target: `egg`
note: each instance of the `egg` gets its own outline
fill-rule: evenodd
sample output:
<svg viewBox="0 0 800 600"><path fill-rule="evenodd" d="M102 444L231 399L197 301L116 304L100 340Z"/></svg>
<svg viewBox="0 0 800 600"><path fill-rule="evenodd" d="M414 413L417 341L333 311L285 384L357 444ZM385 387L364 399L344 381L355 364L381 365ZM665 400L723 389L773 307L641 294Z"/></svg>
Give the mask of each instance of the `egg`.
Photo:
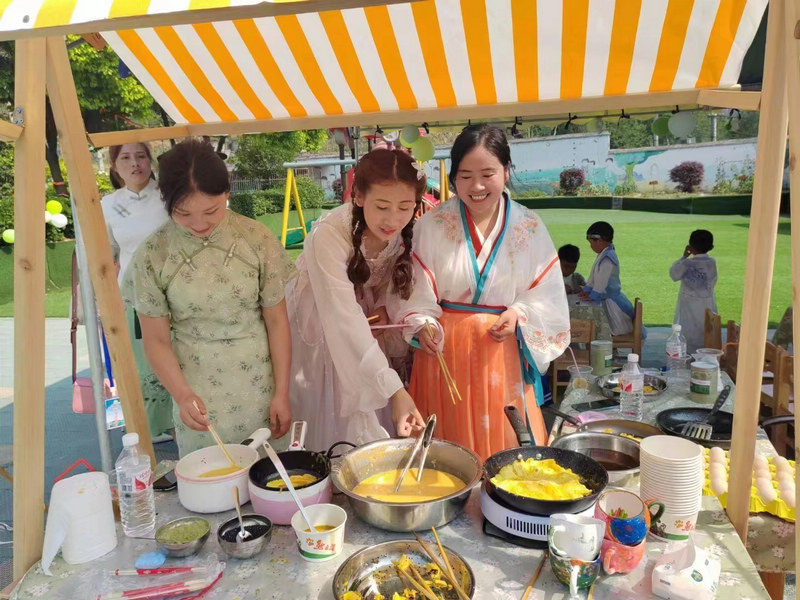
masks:
<svg viewBox="0 0 800 600"><path fill-rule="evenodd" d="M779 484L785 481L787 481L793 484L795 483L794 474L790 471L777 471L775 477Z"/></svg>
<svg viewBox="0 0 800 600"><path fill-rule="evenodd" d="M728 485L726 477L716 474L711 476L710 482L712 490L716 496L720 496L728 491Z"/></svg>
<svg viewBox="0 0 800 600"><path fill-rule="evenodd" d="M727 463L725 453L723 449L719 447L711 447L709 454L710 458L710 462L715 463L720 463L724 464Z"/></svg>
<svg viewBox="0 0 800 600"><path fill-rule="evenodd" d="M777 493L773 487L770 479L761 477L756 479L756 486L759 497L763 500L765 504L768 504L777 498Z"/></svg>
<svg viewBox="0 0 800 600"><path fill-rule="evenodd" d="M788 461L783 457L778 457L772 462L775 466L777 473L785 472L792 473L792 468Z"/></svg>
<svg viewBox="0 0 800 600"><path fill-rule="evenodd" d="M794 482L785 480L782 482L780 482L778 487L779 491L779 495L785 502L788 497L795 497L796 488Z"/></svg>
<svg viewBox="0 0 800 600"><path fill-rule="evenodd" d="M756 464L754 468L755 479L762 478L771 479L771 473L768 464Z"/></svg>
<svg viewBox="0 0 800 600"><path fill-rule="evenodd" d="M789 508L794 509L796 505L796 497L794 493L790 494L788 494L782 498L784 501Z"/></svg>
<svg viewBox="0 0 800 600"><path fill-rule="evenodd" d="M727 479L727 473L726 469L724 465L719 463L711 463L709 467L709 472L710 478L713 478L715 475L724 478L722 479Z"/></svg>
<svg viewBox="0 0 800 600"><path fill-rule="evenodd" d="M754 467L760 465L768 466L768 462L766 458L763 454L756 454L754 457Z"/></svg>

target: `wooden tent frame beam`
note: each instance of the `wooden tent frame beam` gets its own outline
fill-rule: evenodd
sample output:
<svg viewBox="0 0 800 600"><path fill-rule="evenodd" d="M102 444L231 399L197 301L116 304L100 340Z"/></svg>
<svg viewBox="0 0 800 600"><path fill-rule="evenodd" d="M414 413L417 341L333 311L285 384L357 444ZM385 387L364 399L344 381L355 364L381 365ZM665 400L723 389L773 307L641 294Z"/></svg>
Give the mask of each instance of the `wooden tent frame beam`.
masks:
<svg viewBox="0 0 800 600"><path fill-rule="evenodd" d="M785 34L784 25L786 0L771 0L769 8L763 82L752 201L748 239L742 312L741 329L737 367L737 401L734 413L730 462L730 471L739 475L751 474L753 467L755 442L758 423L772 276L773 272L788 125L788 105L786 89L787 52L783 50ZM751 486L750 477L738 476L730 479L727 513L743 542L747 542Z"/></svg>
<svg viewBox="0 0 800 600"><path fill-rule="evenodd" d="M200 23L204 23L319 12L369 6L413 2L418 0L305 0L301 2L264 2L247 6L232 6L163 13L158 13L96 20L73 24L8 31L0 31L0 41L80 34L109 31Z"/></svg>
<svg viewBox="0 0 800 600"><path fill-rule="evenodd" d="M23 128L16 124L14 124L4 120L0 120L0 141L7 142L12 142L18 140L22 134Z"/></svg>
<svg viewBox="0 0 800 600"><path fill-rule="evenodd" d="M22 576L41 556L44 530L44 524L45 410L45 231L42 214L45 197L45 82L41 76L45 68L45 39L19 41L15 50L15 106L22 109L26 124L15 144L14 191L15 240L14 253L14 348L13 459L15 478L13 486L13 516L15 527L13 542L13 575L15 579Z"/></svg>
<svg viewBox="0 0 800 600"><path fill-rule="evenodd" d="M517 116L534 117L609 110L629 110L665 106L672 107L676 105L707 105L719 108L738 108L742 110L757 110L760 104L761 93L734 89L697 89L653 93L576 99L446 108L421 109L375 113L356 113L312 117L254 120L231 122L188 124L169 127L108 132L91 134L89 138L94 147L104 147L129 143L183 138L188 136L235 135L249 133L262 133L303 129L324 129L347 126L373 126L377 123L403 124L419 122L513 118Z"/></svg>
<svg viewBox="0 0 800 600"><path fill-rule="evenodd" d="M110 353L111 361L127 431L138 433L141 447L150 455L153 467L156 463L147 416L144 407L137 368L130 368L136 364L129 336L125 311L120 293L98 187L85 135L85 130L64 37L46 38L47 67L46 72L47 88L57 128L83 235L90 275Z"/></svg>

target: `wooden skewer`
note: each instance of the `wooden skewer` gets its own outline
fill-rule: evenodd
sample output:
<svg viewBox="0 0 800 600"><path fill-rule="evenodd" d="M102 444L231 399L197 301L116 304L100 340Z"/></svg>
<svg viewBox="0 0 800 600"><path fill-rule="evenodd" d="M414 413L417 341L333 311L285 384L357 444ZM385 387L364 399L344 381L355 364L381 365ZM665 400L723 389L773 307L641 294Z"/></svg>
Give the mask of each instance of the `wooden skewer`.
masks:
<svg viewBox="0 0 800 600"><path fill-rule="evenodd" d="M401 570L398 566L397 568L398 573L402 576L418 590L423 596L429 600L440 600L430 593L424 588L410 575L405 570Z"/></svg>
<svg viewBox="0 0 800 600"><path fill-rule="evenodd" d="M373 315L367 318L368 323L371 323L379 319L380 319L380 315Z"/></svg>
<svg viewBox="0 0 800 600"><path fill-rule="evenodd" d="M429 556L433 562L441 572L444 577L448 579L453 586L459 596L463 600L470 600L468 596L461 587L457 579L450 575L450 574L446 568L437 558L425 542L416 532L412 532L418 542Z"/></svg>
<svg viewBox="0 0 800 600"><path fill-rule="evenodd" d="M549 552L545 551L543 556L536 570L530 580L520 600L526 600L537 580L548 557Z"/></svg>
<svg viewBox="0 0 800 600"><path fill-rule="evenodd" d="M451 565L449 559L443 546L440 541L438 534L433 526L431 529L440 551L442 557L455 586L459 595L467 596L461 588L454 570Z"/></svg>
<svg viewBox="0 0 800 600"><path fill-rule="evenodd" d="M417 571L412 562L409 566L409 569L423 587L432 595L436 598L436 594L434 591L424 579L423 576Z"/></svg>
<svg viewBox="0 0 800 600"><path fill-rule="evenodd" d="M209 421L208 429L218 445L219 445L224 455L232 466L239 467L239 466L236 462L231 455L220 437ZM197 406L196 401L193 401L193 405L199 412L199 407Z"/></svg>

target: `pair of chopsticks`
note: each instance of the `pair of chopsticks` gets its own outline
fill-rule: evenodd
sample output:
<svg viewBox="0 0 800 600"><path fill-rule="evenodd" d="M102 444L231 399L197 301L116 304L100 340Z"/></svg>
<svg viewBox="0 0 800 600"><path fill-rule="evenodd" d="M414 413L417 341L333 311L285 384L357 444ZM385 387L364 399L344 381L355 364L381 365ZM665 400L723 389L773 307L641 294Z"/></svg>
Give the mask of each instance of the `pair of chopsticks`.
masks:
<svg viewBox="0 0 800 600"><path fill-rule="evenodd" d="M438 546L439 551L444 562L444 566L440 562L422 538L416 532L412 532L418 542L428 555L436 566L453 587L461 600L469 600L469 597L461 586L451 565L446 552L445 552L435 528L430 528ZM424 594L427 599L438 600L431 590L430 595Z"/></svg>
<svg viewBox="0 0 800 600"><path fill-rule="evenodd" d="M175 596L182 594L201 591L209 586L209 581L204 579L191 580L134 589L111 593L97 596L95 600L153 600L158 598Z"/></svg>
<svg viewBox="0 0 800 600"><path fill-rule="evenodd" d="M239 466L230 454L222 440L214 428L209 421L208 430L211 434L221 449L224 455L233 467L239 467ZM200 410L198 406L194 400L193 405L199 412Z"/></svg>
<svg viewBox="0 0 800 600"><path fill-rule="evenodd" d="M453 404L456 404L456 398L460 402L462 399L458 390L455 382L448 369L445 361L441 352L437 349L436 353L443 376L447 384ZM433 327L429 322L425 322L425 328L432 340L435 339L435 331Z"/></svg>

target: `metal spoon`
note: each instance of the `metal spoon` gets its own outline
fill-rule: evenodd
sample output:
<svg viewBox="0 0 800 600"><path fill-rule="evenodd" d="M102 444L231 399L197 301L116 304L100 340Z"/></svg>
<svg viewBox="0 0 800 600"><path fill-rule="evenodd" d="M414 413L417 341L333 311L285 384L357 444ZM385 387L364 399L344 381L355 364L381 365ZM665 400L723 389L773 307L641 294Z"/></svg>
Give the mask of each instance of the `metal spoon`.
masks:
<svg viewBox="0 0 800 600"><path fill-rule="evenodd" d="M234 500L234 505L237 515L240 527L240 529L237 533L237 542L241 542L247 539L253 535L245 529L241 512L240 507L238 486L234 486L232 489L232 492Z"/></svg>
<svg viewBox="0 0 800 600"><path fill-rule="evenodd" d="M263 446L268 458L270 459L286 485L289 492L296 503L308 527L309 531L317 531L306 511L304 506L299 498L288 474L278 455L268 442L264 441Z"/></svg>

